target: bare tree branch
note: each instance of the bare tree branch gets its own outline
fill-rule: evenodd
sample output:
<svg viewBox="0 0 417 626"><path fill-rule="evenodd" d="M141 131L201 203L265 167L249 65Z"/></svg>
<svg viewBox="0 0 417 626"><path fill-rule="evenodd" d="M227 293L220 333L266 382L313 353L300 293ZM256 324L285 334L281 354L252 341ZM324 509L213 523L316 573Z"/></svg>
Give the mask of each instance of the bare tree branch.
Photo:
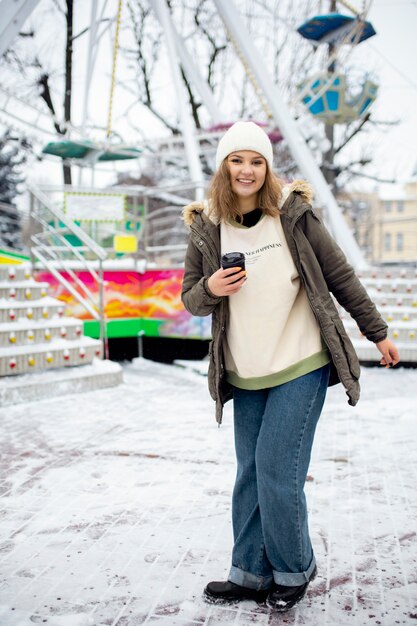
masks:
<svg viewBox="0 0 417 626"><path fill-rule="evenodd" d="M73 35L72 40L73 42L77 39L84 35L86 33L90 31L91 27L92 26L87 26L78 33L75 35ZM97 24L107 23L111 21L110 18L104 18L98 21L97 20Z"/></svg>
<svg viewBox="0 0 417 626"><path fill-rule="evenodd" d="M213 74L216 61L221 52L227 49L226 43L220 44L217 43L212 33L215 32L212 28L210 30L203 25L201 17L201 13L206 4L206 0L201 0L195 10L194 19L196 25L200 32L204 34L210 44L211 48L207 70L207 82L213 89Z"/></svg>
<svg viewBox="0 0 417 626"><path fill-rule="evenodd" d="M359 133L365 124L369 121L371 114L368 112L365 116L361 121L360 123L350 135L346 138L344 140L339 146L334 148L334 155L335 155L341 151L349 142L353 137Z"/></svg>
<svg viewBox="0 0 417 626"><path fill-rule="evenodd" d="M179 129L168 121L165 116L158 111L153 102L151 84L151 80L153 73L153 67L157 60L161 41L161 37L159 33L153 32L150 42L151 53L149 54L145 49L145 44L147 41L147 26L151 13L150 9L145 7L142 2L138 0L136 4L137 15L131 2L128 2L128 6L136 44L137 46L133 53L139 69L139 86L143 88L143 93L139 95L142 104L174 134L179 134Z"/></svg>
<svg viewBox="0 0 417 626"><path fill-rule="evenodd" d="M193 117L196 128L201 128L200 120L198 114L198 110L201 106L201 101L199 104L196 100L193 91L185 73L181 66L181 75L183 79L189 98L190 103Z"/></svg>
<svg viewBox="0 0 417 626"><path fill-rule="evenodd" d="M376 182L385 183L395 183L396 181L397 180L393 179L382 178L378 176L364 173L363 171L358 171L352 170L348 167L343 169L345 171L349 173L350 173L352 177L360 177L365 178L376 181Z"/></svg>
<svg viewBox="0 0 417 626"><path fill-rule="evenodd" d="M47 73L42 73L38 79L37 83L40 88L40 96L44 101L53 118L53 122L55 129L58 134L64 134L60 126L56 120L56 111L52 99L49 83L49 77Z"/></svg>

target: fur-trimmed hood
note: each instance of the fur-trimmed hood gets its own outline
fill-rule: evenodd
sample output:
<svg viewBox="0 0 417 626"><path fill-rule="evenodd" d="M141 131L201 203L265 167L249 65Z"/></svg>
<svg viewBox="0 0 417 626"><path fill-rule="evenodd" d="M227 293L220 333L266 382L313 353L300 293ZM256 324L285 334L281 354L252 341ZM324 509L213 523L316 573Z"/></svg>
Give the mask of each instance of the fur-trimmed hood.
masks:
<svg viewBox="0 0 417 626"><path fill-rule="evenodd" d="M279 207L281 209L288 198L292 192L298 193L305 202L311 205L314 197L314 192L312 186L306 181L301 179L297 179L292 182L287 184L283 186L281 199Z"/></svg>
<svg viewBox="0 0 417 626"><path fill-rule="evenodd" d="M208 214L208 204L207 199L201 202L197 201L193 202L183 208L182 215L183 220L187 226L191 226L197 214L204 213Z"/></svg>
<svg viewBox="0 0 417 626"><path fill-rule="evenodd" d="M299 194L306 203L311 204L314 197L313 189L309 183L301 179L299 179L283 186L281 199L279 207L281 209L284 205L290 194L294 192ZM197 214L204 213L208 214L209 205L207 201L195 202L191 203L184 208L182 214L184 222L187 226L191 226ZM210 216L212 220L214 218Z"/></svg>

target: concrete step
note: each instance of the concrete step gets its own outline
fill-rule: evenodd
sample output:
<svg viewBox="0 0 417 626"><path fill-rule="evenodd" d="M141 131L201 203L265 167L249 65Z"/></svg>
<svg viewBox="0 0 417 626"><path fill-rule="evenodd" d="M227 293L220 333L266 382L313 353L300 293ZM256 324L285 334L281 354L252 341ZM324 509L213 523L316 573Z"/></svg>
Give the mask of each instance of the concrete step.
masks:
<svg viewBox="0 0 417 626"><path fill-rule="evenodd" d="M48 370L63 367L70 367L92 362L94 358L102 357L102 343L98 340L92 339L88 337L82 337L77 340L56 339L48 344L39 344L31 346L20 346L4 347L0 348L0 376L10 376L42 370Z"/></svg>
<svg viewBox="0 0 417 626"><path fill-rule="evenodd" d="M21 281L16 282L8 281L4 281L0 282L0 299L8 300L12 306L15 301L34 301L46 297L48 293L49 284L44 282L39 282L31 280Z"/></svg>
<svg viewBox="0 0 417 626"><path fill-rule="evenodd" d="M27 280L32 277L31 273L31 269L30 265L26 263L16 264L11 265L5 264L0 264L0 281L12 280L18 281Z"/></svg>
<svg viewBox="0 0 417 626"><path fill-rule="evenodd" d="M0 265L0 407L58 395L75 393L118 385L122 382L122 370L120 366L109 361L102 361L103 351L102 342L83 335L83 324L81 320L65 317L65 304L47 295L50 284L33 280L29 265Z"/></svg>
<svg viewBox="0 0 417 626"><path fill-rule="evenodd" d="M388 337L397 343L399 341L408 345L417 349L417 322L405 322L400 320L395 322L390 323L388 331ZM344 320L345 327L351 339L360 339L362 335L355 321L353 320Z"/></svg>
<svg viewBox="0 0 417 626"><path fill-rule="evenodd" d="M391 324L391 322L396 323L400 321L408 322L409 321L417 323L417 307L400 307L384 306L379 303L377 305L380 312L383 318L387 323ZM348 313L341 309L340 315L343 320L351 319Z"/></svg>
<svg viewBox="0 0 417 626"><path fill-rule="evenodd" d="M369 295L374 302L377 306L402 307L408 307L417 308L417 295L406 293L398 294L400 293L384 293L380 291L377 291L371 288L367 289Z"/></svg>
<svg viewBox="0 0 417 626"><path fill-rule="evenodd" d="M57 316L63 318L65 309L63 302L45 295L45 298L29 303L16 301L11 304L10 301L0 300L0 324L11 322L21 319L32 319L36 320L43 319L50 319Z"/></svg>
<svg viewBox="0 0 417 626"><path fill-rule="evenodd" d="M357 272L357 276L361 279L369 278L378 279L400 279L398 278L407 279L417 279L417 268L414 267L410 268L398 267L400 268L369 268L365 270L361 270Z"/></svg>
<svg viewBox="0 0 417 626"><path fill-rule="evenodd" d="M368 278L366 279L362 279L362 283L366 289L372 289L378 292L387 293L409 294L413 294L417 296L417 280L401 279L372 279Z"/></svg>
<svg viewBox="0 0 417 626"><path fill-rule="evenodd" d="M113 387L123 383L123 376L122 369L119 364L106 360L93 359L93 363L76 367L56 369L51 371L39 372L2 378L0 388L0 407L6 406L48 398L63 396L63 401L70 401L70 395L104 388ZM67 400L64 398L70 394Z"/></svg>
<svg viewBox="0 0 417 626"><path fill-rule="evenodd" d="M25 345L32 346L35 344L48 343L53 340L58 338L75 339L80 338L83 334L83 325L81 321L75 318L58 317L50 320L40 319L36 321L24 319L8 323L0 324L0 347L10 347L13 345Z"/></svg>
<svg viewBox="0 0 417 626"><path fill-rule="evenodd" d="M360 338L351 338L353 345L358 356L361 361L379 362L381 358L381 355L374 345L364 337ZM401 359L400 365L406 363L415 363L417 360L417 346L410 343L412 342L406 342L396 341L396 345L399 351Z"/></svg>

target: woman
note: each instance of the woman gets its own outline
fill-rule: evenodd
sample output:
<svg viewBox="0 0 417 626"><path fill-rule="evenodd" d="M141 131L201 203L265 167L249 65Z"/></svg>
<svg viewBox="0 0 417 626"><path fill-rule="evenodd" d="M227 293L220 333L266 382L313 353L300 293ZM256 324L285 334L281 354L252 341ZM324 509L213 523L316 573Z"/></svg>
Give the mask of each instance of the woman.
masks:
<svg viewBox="0 0 417 626"><path fill-rule="evenodd" d="M209 583L204 591L207 600L218 603L249 599L260 601L279 611L288 610L303 597L317 570L309 533L304 488L315 430L329 385L341 381L352 406L359 400L359 363L330 294L351 314L366 337L374 343L382 355L381 364L389 367L399 362L397 348L387 337L387 327L343 254L311 207L312 189L301 180L282 187L272 172L273 151L268 135L253 122L236 122L219 141L216 158L217 170L209 188L209 204L194 203L184 209L184 220L190 227L190 239L185 262L182 299L187 310L196 316L212 315L212 341L210 346L209 388L216 405L216 417L220 425L224 402L233 397L237 472L232 501L234 543L230 573L227 581ZM235 251L245 253L246 268L220 268L222 254Z"/></svg>

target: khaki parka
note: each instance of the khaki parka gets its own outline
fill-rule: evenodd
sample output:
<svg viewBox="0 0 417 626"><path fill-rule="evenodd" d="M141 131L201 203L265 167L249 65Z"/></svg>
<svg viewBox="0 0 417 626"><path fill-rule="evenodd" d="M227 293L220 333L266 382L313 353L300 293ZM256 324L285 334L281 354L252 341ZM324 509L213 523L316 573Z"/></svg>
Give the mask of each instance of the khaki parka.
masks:
<svg viewBox="0 0 417 626"><path fill-rule="evenodd" d="M361 332L371 341L376 343L387 337L387 326L343 253L311 206L313 196L311 187L305 181L295 181L283 188L283 198L286 198L281 207L281 219L284 233L293 259L332 360L331 366L330 385L341 382L345 388L350 406L358 402L360 391L359 378L360 372L359 361L339 315L331 293L337 301L355 320ZM207 284L209 277L220 268L220 227L207 216L205 203L193 203L184 208L183 217L191 232L186 256L181 298L185 307L192 315L201 316L212 315L212 338L209 349L209 365L208 382L210 394L216 403L216 421L221 424L224 403L232 397L232 388L225 380L223 345L226 338L229 316L228 297L216 297L210 291Z"/></svg>

